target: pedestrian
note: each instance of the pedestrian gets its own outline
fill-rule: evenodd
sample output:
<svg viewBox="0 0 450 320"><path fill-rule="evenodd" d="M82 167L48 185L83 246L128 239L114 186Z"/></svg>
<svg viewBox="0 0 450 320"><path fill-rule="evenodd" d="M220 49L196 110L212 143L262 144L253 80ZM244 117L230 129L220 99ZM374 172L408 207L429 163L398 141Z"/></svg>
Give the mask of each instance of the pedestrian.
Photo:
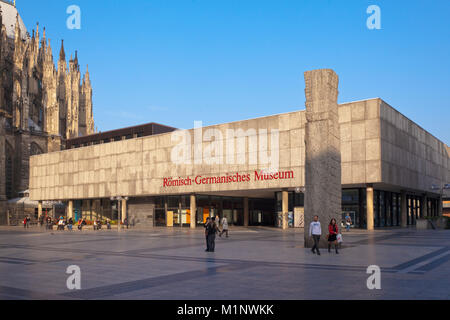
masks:
<svg viewBox="0 0 450 320"><path fill-rule="evenodd" d="M207 247L205 251L208 252L209 250L208 233L208 229L210 221L210 220L209 216L206 220L206 223L204 224L205 232L206 243Z"/></svg>
<svg viewBox="0 0 450 320"><path fill-rule="evenodd" d="M60 219L58 223L58 230L63 231L64 231L65 224L64 222L64 218L62 217L60 217Z"/></svg>
<svg viewBox="0 0 450 320"><path fill-rule="evenodd" d="M220 226L220 218L217 214L215 218L215 223L218 230L219 230Z"/></svg>
<svg viewBox="0 0 450 320"><path fill-rule="evenodd" d="M126 228L127 230L129 226L128 222L128 220L126 217L124 220L124 224Z"/></svg>
<svg viewBox="0 0 450 320"><path fill-rule="evenodd" d="M23 222L25 230L26 229L28 228L28 222L27 217L25 217Z"/></svg>
<svg viewBox="0 0 450 320"><path fill-rule="evenodd" d="M73 218L69 218L68 223L68 230L71 231L72 231L73 227Z"/></svg>
<svg viewBox="0 0 450 320"><path fill-rule="evenodd" d="M94 220L93 226L93 230L96 231L97 229L98 223L97 225L97 220Z"/></svg>
<svg viewBox="0 0 450 320"><path fill-rule="evenodd" d="M78 221L78 230L82 231L83 225L83 221L85 220L81 219Z"/></svg>
<svg viewBox="0 0 450 320"><path fill-rule="evenodd" d="M349 214L347 214L345 218L346 230L348 233L350 230L350 228L352 224L352 220Z"/></svg>
<svg viewBox="0 0 450 320"><path fill-rule="evenodd" d="M337 239L338 233L338 227L336 221L336 219L332 218L329 225L328 245L328 252L331 252L331 246L334 242L336 254L339 254L338 249L338 243Z"/></svg>
<svg viewBox="0 0 450 320"><path fill-rule="evenodd" d="M111 220L107 219L107 230L111 230L111 226L110 221Z"/></svg>
<svg viewBox="0 0 450 320"><path fill-rule="evenodd" d="M208 240L209 248L209 252L214 252L215 250L215 241L216 235L218 231L217 225L215 220L217 219L214 217L213 217L209 224L208 229L207 227L208 235Z"/></svg>
<svg viewBox="0 0 450 320"><path fill-rule="evenodd" d="M229 236L228 231L228 224L227 219L225 216L222 220L222 231L219 235L221 238L223 234L226 233L226 238L230 237Z"/></svg>
<svg viewBox="0 0 450 320"><path fill-rule="evenodd" d="M309 230L309 236L313 238L314 243L313 247L311 251L315 254L317 249L317 254L320 256L319 244L322 233L321 225L319 221L319 217L316 215L314 218L313 222L311 222Z"/></svg>

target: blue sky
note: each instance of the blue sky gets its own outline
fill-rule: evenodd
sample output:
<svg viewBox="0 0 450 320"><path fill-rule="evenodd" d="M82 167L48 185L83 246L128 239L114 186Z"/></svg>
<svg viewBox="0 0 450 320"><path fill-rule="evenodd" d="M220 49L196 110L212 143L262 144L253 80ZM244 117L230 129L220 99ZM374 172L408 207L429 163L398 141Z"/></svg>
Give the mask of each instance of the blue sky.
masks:
<svg viewBox="0 0 450 320"><path fill-rule="evenodd" d="M37 21L46 28L48 37L52 39L54 58L58 57L61 39L65 40L66 55L78 50L83 73L88 63L94 90L94 115L98 130L103 131L150 122L158 122L180 128L192 128L194 120L202 120L205 125L227 122L304 109L304 88L303 71L319 68L333 68L340 76L340 91L339 102L344 102L379 97L446 143L450 144L450 2L446 0L420 1L388 0L297 0L293 1L235 0L136 0L132 1L104 0L49 0L45 1L17 0L17 5L28 30L34 29ZM79 5L82 13L81 31L66 29L66 8L71 4ZM382 30L370 30L366 27L367 7L374 4L381 8Z"/></svg>

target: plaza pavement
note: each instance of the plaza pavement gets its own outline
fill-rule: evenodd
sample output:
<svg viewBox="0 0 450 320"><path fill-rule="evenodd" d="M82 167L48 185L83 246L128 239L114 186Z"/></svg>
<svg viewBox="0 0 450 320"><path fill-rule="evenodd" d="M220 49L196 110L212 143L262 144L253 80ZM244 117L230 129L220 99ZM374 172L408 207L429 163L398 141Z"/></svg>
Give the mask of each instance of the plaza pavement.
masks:
<svg viewBox="0 0 450 320"><path fill-rule="evenodd" d="M344 234L345 245L338 255L322 250L322 256L313 255L309 250L303 248L303 230L282 231L274 228L231 228L229 239L217 238L215 253L206 253L203 229L190 230L186 228L116 231L118 230L54 232L33 228L25 231L22 227L0 227L0 299L174 299L181 300L204 299L209 300L352 299L450 299L450 230L433 230L397 229L372 231L354 230ZM74 264L81 268L81 290L69 291L66 286L66 268ZM369 276L366 272L369 265L378 265L381 269L381 290L368 290L366 283Z"/></svg>

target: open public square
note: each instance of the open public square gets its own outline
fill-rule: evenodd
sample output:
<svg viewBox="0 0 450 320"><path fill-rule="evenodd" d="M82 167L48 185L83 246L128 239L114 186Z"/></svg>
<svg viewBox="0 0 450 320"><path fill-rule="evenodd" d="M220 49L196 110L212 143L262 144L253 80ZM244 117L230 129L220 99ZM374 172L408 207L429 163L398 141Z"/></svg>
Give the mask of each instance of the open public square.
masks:
<svg viewBox="0 0 450 320"><path fill-rule="evenodd" d="M0 299L74 299L103 300L107 299L198 300L223 300L240 299L255 300L340 299L433 299L444 300L450 298L450 231L399 229L373 231L353 230L349 233L344 233L344 243L339 255L322 248L322 256L314 255L309 249L305 249L303 232L298 230L283 231L271 228L232 228L228 239L217 237L215 253L205 253L205 238L202 230L157 228L152 230L118 230L48 232L35 227L27 230L19 227L2 227L0 231ZM369 290L367 286L367 268L370 264L381 267L381 289ZM81 290L68 290L66 283L70 274L66 274L67 268L72 265L79 266L81 271Z"/></svg>

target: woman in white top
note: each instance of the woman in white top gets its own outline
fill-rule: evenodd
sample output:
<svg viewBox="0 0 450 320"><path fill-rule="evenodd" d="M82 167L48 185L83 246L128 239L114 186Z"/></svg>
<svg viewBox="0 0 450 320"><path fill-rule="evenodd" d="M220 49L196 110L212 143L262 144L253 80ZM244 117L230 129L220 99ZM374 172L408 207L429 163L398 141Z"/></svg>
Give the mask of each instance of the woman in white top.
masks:
<svg viewBox="0 0 450 320"><path fill-rule="evenodd" d="M228 224L227 219L225 216L222 220L222 232L218 235L221 237L223 233L227 233L226 234L227 239L229 237L228 232Z"/></svg>

